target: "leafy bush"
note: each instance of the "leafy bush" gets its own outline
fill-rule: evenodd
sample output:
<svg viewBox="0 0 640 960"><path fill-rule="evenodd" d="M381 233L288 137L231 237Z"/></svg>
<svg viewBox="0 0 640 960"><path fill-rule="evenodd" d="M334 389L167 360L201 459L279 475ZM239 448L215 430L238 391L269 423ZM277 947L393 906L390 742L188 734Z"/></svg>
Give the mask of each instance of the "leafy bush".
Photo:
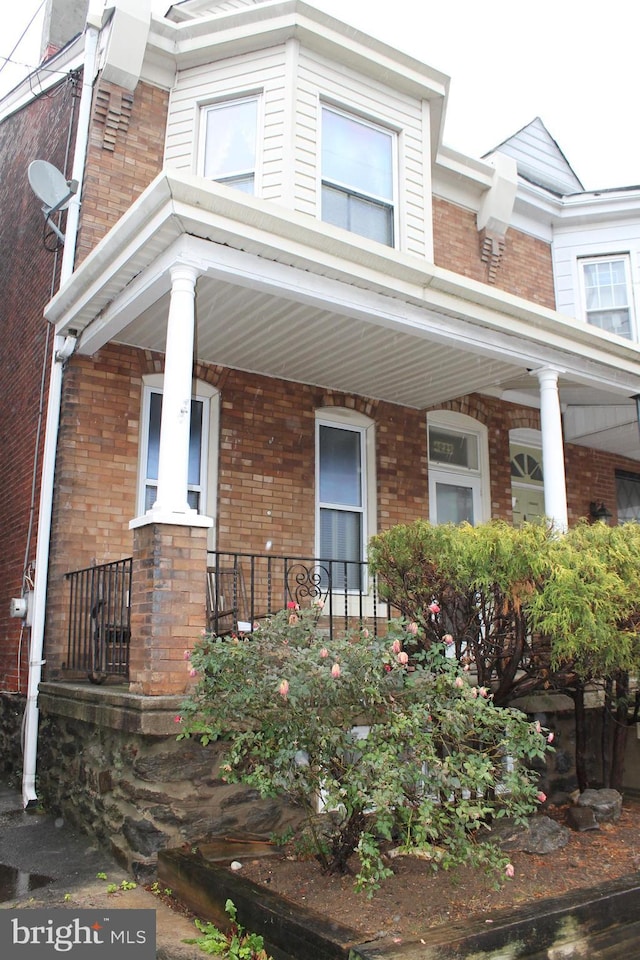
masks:
<svg viewBox="0 0 640 960"><path fill-rule="evenodd" d="M315 613L291 609L275 616L249 637L205 638L192 652L190 665L200 678L181 715L181 736L196 734L205 742L220 738L228 744L220 773L228 780L252 784L264 796L284 796L302 811L301 830L311 841L315 855L327 872L345 872L352 853L360 854L355 886L373 892L390 872L381 855L382 842L392 840L405 850L421 850L436 868L468 863L502 871L507 863L490 841L491 819L507 815L522 819L535 810L537 801L535 778L527 767L531 760L543 757L547 746L543 734L518 711L496 707L487 689L473 684L470 673L436 647L415 651L410 668L406 648L420 636L418 624L392 623L383 639L370 636L366 629L331 641L317 629Z"/></svg>
<svg viewBox="0 0 640 960"><path fill-rule="evenodd" d="M531 598L542 591L552 569L550 550L556 538L551 527L544 524L525 524L518 529L499 520L477 526L448 524L435 526L424 520L397 526L373 538L370 545L370 565L377 575L381 596L391 601L409 620L415 620L421 625L420 646L443 648L444 637L451 637L456 656L460 661L472 664L479 683L491 687L496 703L504 705L544 684L550 672L550 651L547 636L531 630ZM434 601L438 609L437 615L433 614Z"/></svg>

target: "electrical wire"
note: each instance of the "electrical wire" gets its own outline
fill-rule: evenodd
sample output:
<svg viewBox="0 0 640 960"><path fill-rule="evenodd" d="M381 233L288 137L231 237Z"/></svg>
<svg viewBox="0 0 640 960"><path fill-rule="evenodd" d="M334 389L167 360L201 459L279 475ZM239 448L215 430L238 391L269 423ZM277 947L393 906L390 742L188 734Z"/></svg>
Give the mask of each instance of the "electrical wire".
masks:
<svg viewBox="0 0 640 960"><path fill-rule="evenodd" d="M18 48L23 39L44 6L47 0L41 0L41 3L35 12L8 56L0 66L0 73L11 60L11 58Z"/></svg>

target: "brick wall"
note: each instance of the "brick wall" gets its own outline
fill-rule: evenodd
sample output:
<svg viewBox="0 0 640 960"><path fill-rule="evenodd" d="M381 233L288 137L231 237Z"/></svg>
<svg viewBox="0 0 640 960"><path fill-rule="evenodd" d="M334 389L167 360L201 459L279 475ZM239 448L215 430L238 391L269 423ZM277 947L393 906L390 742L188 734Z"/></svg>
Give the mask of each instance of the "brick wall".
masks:
<svg viewBox="0 0 640 960"><path fill-rule="evenodd" d="M75 83L66 78L62 83L0 124L0 265L0 395L0 530L3 536L0 557L0 691L26 690L28 629L20 645L21 621L8 618L10 598L21 596L24 566L35 559L41 461L44 429L39 433L40 412L46 417L46 397L41 407L41 379L48 385L50 354L49 326L43 318L43 310L57 284L60 256L45 249L43 242L44 220L40 203L27 182L28 165L37 158L48 161L70 176L70 161L65 162L66 142L75 111Z"/></svg>
<svg viewBox="0 0 640 960"><path fill-rule="evenodd" d="M94 97L83 197L82 216L78 243L77 264L81 262L162 169L168 100L168 93L141 82L133 93L112 84L100 81L97 85Z"/></svg>
<svg viewBox="0 0 640 960"><path fill-rule="evenodd" d="M504 247L495 270L494 286L505 291L550 308L555 308L555 298L550 245L542 241L511 228L507 231ZM477 229L476 214L434 196L433 203L434 247L434 261L437 265L478 281L486 283L490 282L491 264L481 258L481 236Z"/></svg>

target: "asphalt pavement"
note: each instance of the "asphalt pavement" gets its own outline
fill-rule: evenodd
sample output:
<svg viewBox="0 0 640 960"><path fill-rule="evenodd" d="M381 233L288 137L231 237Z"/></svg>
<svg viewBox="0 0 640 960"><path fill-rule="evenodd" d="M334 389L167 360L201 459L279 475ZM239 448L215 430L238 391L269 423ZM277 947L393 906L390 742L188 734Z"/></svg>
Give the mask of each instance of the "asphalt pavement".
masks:
<svg viewBox="0 0 640 960"><path fill-rule="evenodd" d="M39 810L24 811L20 792L0 783L0 910L19 907L44 908L153 909L156 914L156 957L160 960L202 960L205 954L196 946L183 941L196 933L193 921L141 885L128 889L121 887L133 882L133 878L120 867L108 852L98 847L94 840L66 823L63 819Z"/></svg>

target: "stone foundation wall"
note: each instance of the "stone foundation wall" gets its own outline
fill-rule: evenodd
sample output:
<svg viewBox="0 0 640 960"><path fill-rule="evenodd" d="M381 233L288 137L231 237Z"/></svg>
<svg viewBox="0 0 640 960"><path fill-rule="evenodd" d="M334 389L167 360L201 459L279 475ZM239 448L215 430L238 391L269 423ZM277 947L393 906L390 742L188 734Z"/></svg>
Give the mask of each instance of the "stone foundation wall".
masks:
<svg viewBox="0 0 640 960"><path fill-rule="evenodd" d="M0 776L4 784L12 787L19 788L22 774L21 731L26 699L22 694L0 693Z"/></svg>
<svg viewBox="0 0 640 960"><path fill-rule="evenodd" d="M41 718L38 781L39 795L46 807L93 836L133 875L144 879L155 874L158 849L191 844L209 837L256 835L266 838L273 833L284 832L296 815L279 802L260 799L256 791L245 786L227 784L219 772L220 747L214 743L205 747L193 740L176 741L178 729L174 719L180 708L180 698L134 696L119 688L91 688L81 684L48 684L41 685Z"/></svg>

